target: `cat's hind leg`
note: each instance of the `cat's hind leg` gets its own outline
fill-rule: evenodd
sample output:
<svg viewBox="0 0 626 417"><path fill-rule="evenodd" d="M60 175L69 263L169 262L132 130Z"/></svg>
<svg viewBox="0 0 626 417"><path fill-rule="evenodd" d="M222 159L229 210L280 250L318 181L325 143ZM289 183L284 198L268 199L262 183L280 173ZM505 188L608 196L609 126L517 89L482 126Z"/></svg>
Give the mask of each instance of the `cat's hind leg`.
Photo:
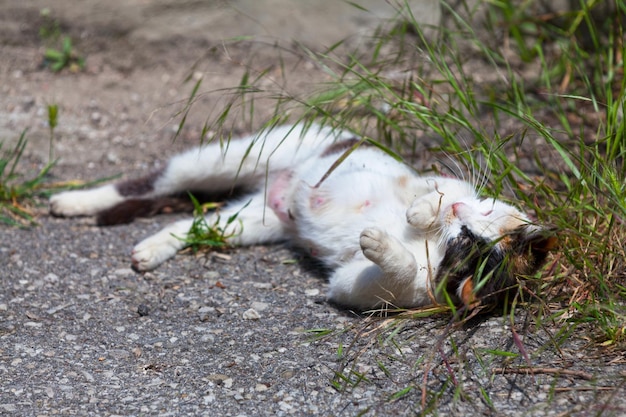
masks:
<svg viewBox="0 0 626 417"><path fill-rule="evenodd" d="M92 216L102 212L128 200L134 198L143 198L152 196L156 194L161 195L165 195L170 192L179 190L164 190L155 194L155 184L159 178L163 176L163 170L156 170L150 174L140 178L127 180L90 189L66 191L53 195L50 199L50 211L53 215L66 217L81 216Z"/></svg>
<svg viewBox="0 0 626 417"><path fill-rule="evenodd" d="M327 144L348 134L338 131L322 129L317 126L294 125L279 127L253 135L224 143L215 142L204 146L192 149L172 157L162 169L156 170L146 176L86 190L67 191L52 196L50 200L50 212L54 215L67 217L96 215L130 200L143 200L168 196L184 192L204 192L217 193L228 192L236 188L255 188L263 185L268 178L268 173L289 169L316 154ZM136 210L136 205L130 205L127 210Z"/></svg>
<svg viewBox="0 0 626 417"><path fill-rule="evenodd" d="M258 193L228 205L218 212L209 214L206 218L208 226L219 228L227 238L227 244L238 246L277 242L286 239L284 226L273 211L266 208L262 194ZM193 219L186 219L174 223L142 241L135 246L132 252L132 264L137 270L144 271L153 269L176 254L180 250L188 246L187 239L193 223ZM234 220L229 222L234 216Z"/></svg>
<svg viewBox="0 0 626 417"><path fill-rule="evenodd" d="M91 216L116 205L126 200L117 190L114 184L110 184L101 187L85 190L78 190L62 192L54 195L50 198L50 211L52 215L65 217L82 216Z"/></svg>

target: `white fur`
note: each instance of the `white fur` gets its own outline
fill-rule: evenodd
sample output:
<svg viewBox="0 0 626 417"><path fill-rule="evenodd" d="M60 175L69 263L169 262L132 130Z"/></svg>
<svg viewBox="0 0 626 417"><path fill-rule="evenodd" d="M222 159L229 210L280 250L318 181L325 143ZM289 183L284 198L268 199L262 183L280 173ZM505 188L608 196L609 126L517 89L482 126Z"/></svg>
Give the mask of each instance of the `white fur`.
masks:
<svg viewBox="0 0 626 417"><path fill-rule="evenodd" d="M209 216L209 224L218 221L236 235L229 242L238 245L260 244L288 239L330 267L329 298L338 303L362 309L374 308L386 305L409 307L431 303L430 283L444 254L446 241L459 233L462 225L469 225L473 231L494 240L512 222L526 222L527 218L516 209L497 200L480 200L471 184L452 178L418 176L408 167L375 148L358 148L324 180L320 182L341 153L324 154L329 144L352 135L311 125L307 130L300 125L282 127L223 145L211 144L173 157L147 197L164 195L180 191L217 191L243 185L256 187L257 191ZM140 270L152 270L185 246L183 239L192 224L190 219L173 224L136 245L132 254L133 265ZM51 198L52 213L68 216L94 214L123 200L111 185L92 190L67 192ZM236 212L239 220L227 226L225 220Z"/></svg>
<svg viewBox="0 0 626 417"><path fill-rule="evenodd" d="M110 208L125 200L117 191L114 186L109 184L93 189L63 192L52 196L50 200L50 210L52 214L68 217L83 215L94 215L103 210Z"/></svg>

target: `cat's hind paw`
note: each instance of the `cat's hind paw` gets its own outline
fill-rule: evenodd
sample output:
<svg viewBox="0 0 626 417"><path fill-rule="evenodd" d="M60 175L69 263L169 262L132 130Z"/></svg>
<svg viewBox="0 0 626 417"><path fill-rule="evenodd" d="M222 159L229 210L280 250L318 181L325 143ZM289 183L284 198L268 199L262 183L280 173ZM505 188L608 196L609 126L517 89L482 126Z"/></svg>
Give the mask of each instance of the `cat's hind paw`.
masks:
<svg viewBox="0 0 626 417"><path fill-rule="evenodd" d="M85 190L66 191L51 196L50 201L50 212L52 215L65 217L84 216L89 216L94 215L101 211L114 206L125 199L118 192L113 185L105 185L105 186L93 189Z"/></svg>
<svg viewBox="0 0 626 417"><path fill-rule="evenodd" d="M377 228L365 228L360 235L360 245L365 257L377 264L383 262L386 253L389 249L390 239L387 233Z"/></svg>
<svg viewBox="0 0 626 417"><path fill-rule="evenodd" d="M417 265L414 257L398 239L377 228L365 228L360 235L360 242L361 248L365 257L379 266L383 272L400 280L404 278L412 279L415 275L417 270Z"/></svg>

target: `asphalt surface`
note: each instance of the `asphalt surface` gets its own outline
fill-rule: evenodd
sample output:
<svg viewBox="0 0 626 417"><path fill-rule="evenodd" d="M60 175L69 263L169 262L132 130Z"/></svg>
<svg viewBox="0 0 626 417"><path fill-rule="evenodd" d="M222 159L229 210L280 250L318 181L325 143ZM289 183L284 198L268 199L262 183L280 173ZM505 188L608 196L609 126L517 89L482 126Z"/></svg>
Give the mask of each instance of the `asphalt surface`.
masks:
<svg viewBox="0 0 626 417"><path fill-rule="evenodd" d="M283 245L235 249L218 253L182 254L150 273L139 274L130 269L130 251L134 244L174 220L175 216L161 216L124 226L97 228L92 219L61 219L49 217L43 199L37 209L39 226L24 229L0 227L0 414L13 416L76 415L334 416L489 415L523 416L592 415L625 415L624 386L626 371L622 355L595 350L586 333L560 334L562 326L545 319L536 323L534 308L519 309L512 315L491 314L458 327L447 314L400 320L364 317L325 302L326 276L314 263ZM170 140L177 125L171 117L193 87L183 81L193 67L211 92L198 101L199 113L216 111L225 101L215 90L238 84L245 70L275 60L274 46L223 45L195 27L198 19L215 19L211 8L228 2L117 2L30 1L0 5L0 48L0 135L11 144L26 127L30 142L19 169L26 177L41 168L48 157L47 104L57 103L62 107L54 154L60 159L48 178L51 182L77 179L88 180L122 173L132 176L158 165L167 155L196 143L206 116L190 113L186 128L175 144ZM42 7L48 6L88 58L86 72L53 74L41 65L42 45L37 35ZM303 16L312 29L321 28L330 42L346 33L331 36L327 9L295 13L283 1L269 1L260 26L299 33L293 16ZM268 67L297 92L326 79L305 58L287 55L283 67ZM239 18L230 8L220 23L231 30L228 19ZM273 108L256 107L260 120L272 114ZM245 132L249 125L233 120L234 128ZM193 66L207 48L207 62ZM346 19L358 27L364 21ZM229 2L245 9L246 2Z"/></svg>

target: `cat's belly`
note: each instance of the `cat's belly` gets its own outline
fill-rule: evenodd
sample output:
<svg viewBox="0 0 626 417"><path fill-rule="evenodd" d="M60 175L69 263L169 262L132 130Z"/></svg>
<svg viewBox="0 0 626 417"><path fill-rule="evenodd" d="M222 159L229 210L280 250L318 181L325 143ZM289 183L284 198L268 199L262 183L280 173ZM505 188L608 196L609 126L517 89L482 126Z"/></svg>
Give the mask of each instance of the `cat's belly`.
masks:
<svg viewBox="0 0 626 417"><path fill-rule="evenodd" d="M399 198L394 185L399 179L371 172L357 172L344 175L332 175L317 187L309 185L306 181L301 181L295 186L288 210L288 221L293 223L294 242L315 257L320 259L333 268L362 255L359 243L360 232L369 227L378 227L401 238L408 226L406 219L406 202Z"/></svg>
<svg viewBox="0 0 626 417"><path fill-rule="evenodd" d="M290 207L288 199L291 189L293 188L292 181L293 172L286 170L280 172L270 185L267 197L267 203L277 216L281 222L288 224L292 223L293 221L290 214Z"/></svg>

